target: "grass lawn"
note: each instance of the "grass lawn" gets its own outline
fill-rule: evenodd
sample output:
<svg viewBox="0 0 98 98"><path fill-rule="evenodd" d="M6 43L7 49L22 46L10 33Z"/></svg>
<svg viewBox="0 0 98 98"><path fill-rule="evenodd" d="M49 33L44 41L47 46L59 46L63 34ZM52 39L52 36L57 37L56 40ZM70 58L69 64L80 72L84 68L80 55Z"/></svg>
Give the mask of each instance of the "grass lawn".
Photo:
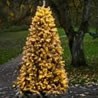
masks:
<svg viewBox="0 0 98 98"><path fill-rule="evenodd" d="M27 31L20 31L18 32L3 32L1 33L0 31L0 64L2 64L6 62L12 58L17 56L17 55L21 53L22 49L23 46L27 35Z"/></svg>
<svg viewBox="0 0 98 98"><path fill-rule="evenodd" d="M70 83L81 83L81 84L93 82L98 82L98 38L93 40L92 37L87 34L85 37L84 44L84 50L87 61L89 66L87 67L83 67L76 69L78 68L73 68L70 64L71 57L70 52L68 48L67 39L63 30L61 29L59 29L60 35L59 33L60 37L61 41L62 41L62 45L64 49L64 57L68 73ZM22 48L25 43L25 40L28 33L28 31L19 31L17 32L3 32L1 33L0 31L0 64L2 64L15 57L22 52Z"/></svg>

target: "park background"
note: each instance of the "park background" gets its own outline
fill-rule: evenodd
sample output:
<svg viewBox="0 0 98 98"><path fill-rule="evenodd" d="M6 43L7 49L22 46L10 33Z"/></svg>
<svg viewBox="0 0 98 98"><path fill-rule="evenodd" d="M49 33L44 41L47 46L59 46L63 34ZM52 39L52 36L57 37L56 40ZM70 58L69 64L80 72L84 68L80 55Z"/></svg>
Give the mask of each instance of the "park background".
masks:
<svg viewBox="0 0 98 98"><path fill-rule="evenodd" d="M22 48L25 44L26 38L29 33L28 30L31 23L32 16L34 16L36 9L36 5L41 4L40 0L39 1L38 3L38 0L0 0L0 65L1 65L11 60L16 57L22 53ZM98 83L98 0L93 0L90 5L90 11L87 13L90 13L90 16L88 20L85 21L87 21L89 25L86 27L85 25L85 28L87 28L85 35L83 39L84 52L87 65L79 66L73 66L71 63L71 55L70 50L68 44L68 37L67 37L65 28L63 28L60 24L58 17L59 17L56 13L56 7L52 4L56 4L58 6L59 3L58 2L60 0L46 0L50 6L53 10L54 15L58 29L59 34L62 44L62 46L64 50L64 54L63 55L65 62L65 66L67 70L70 83L71 84L80 84L84 85L85 84L89 84ZM68 11L66 15L69 20L68 16L72 20L71 22L75 32L77 32L82 20L83 13L84 15L86 11L83 12L83 10L86 6L86 2L87 4L91 1L89 0L70 0L66 3L68 3L67 9ZM61 1L60 3L65 2L62 0ZM66 21L65 24L62 24L66 26Z"/></svg>

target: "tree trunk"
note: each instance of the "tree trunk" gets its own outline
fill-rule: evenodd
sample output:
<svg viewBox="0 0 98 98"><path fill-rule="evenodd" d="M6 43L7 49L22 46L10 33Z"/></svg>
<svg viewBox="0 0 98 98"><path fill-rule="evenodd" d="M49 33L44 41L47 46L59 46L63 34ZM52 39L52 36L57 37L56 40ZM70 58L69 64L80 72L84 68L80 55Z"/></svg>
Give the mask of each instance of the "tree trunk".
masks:
<svg viewBox="0 0 98 98"><path fill-rule="evenodd" d="M83 45L83 41L84 35L80 34L82 35L79 35L78 32L74 38L72 45L72 51L71 49L72 55L72 59L71 64L76 67L88 65L86 63L84 52Z"/></svg>

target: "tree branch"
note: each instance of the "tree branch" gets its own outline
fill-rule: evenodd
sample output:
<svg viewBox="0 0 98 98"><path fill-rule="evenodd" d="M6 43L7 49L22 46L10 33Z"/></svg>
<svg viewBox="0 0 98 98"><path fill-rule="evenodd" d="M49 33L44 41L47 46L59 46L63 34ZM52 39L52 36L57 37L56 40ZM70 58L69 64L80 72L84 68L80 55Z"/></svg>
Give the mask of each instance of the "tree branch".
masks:
<svg viewBox="0 0 98 98"><path fill-rule="evenodd" d="M82 21L80 26L79 31L83 31L84 33L88 32L89 21L91 13L90 15L91 3L92 0L84 0L84 5L82 17Z"/></svg>
<svg viewBox="0 0 98 98"><path fill-rule="evenodd" d="M68 35L73 36L74 30L71 22L73 22L71 20L69 8L68 0L58 0L57 2L59 3L57 4L60 14L60 21L61 25L66 31L67 36L70 36Z"/></svg>

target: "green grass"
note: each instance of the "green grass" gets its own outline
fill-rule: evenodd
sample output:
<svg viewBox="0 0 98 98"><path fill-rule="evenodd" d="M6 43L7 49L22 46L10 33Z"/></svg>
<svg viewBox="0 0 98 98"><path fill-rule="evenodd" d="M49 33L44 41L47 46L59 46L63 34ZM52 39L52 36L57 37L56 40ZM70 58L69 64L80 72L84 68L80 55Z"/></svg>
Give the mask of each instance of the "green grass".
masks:
<svg viewBox="0 0 98 98"><path fill-rule="evenodd" d="M63 29L58 29L60 33L59 33L62 44L62 46L64 50L64 55L63 55L64 57L67 69L70 83L74 83L72 84L78 83L83 84L85 83L98 82L98 38L93 40L92 37L87 34L85 37L84 42L84 50L87 62L89 66L87 67L75 68L70 65L71 57L68 45L68 43L65 33ZM29 31L19 31L17 32L0 32L0 64L2 64L6 62L12 58L16 57L17 56L22 52L22 48L25 43L25 40L27 36L28 32Z"/></svg>
<svg viewBox="0 0 98 98"><path fill-rule="evenodd" d="M28 26L26 25L21 25L19 26L15 25L11 26L5 25L4 27L0 28L0 32L18 32L24 30L28 30Z"/></svg>
<svg viewBox="0 0 98 98"><path fill-rule="evenodd" d="M24 45L25 40L28 33L27 31L21 31L17 32L3 32L1 33L0 31L0 64L2 64L6 62L12 58L17 56L17 55L21 53L23 45Z"/></svg>
<svg viewBox="0 0 98 98"><path fill-rule="evenodd" d="M88 61L88 64L90 60L91 61L96 60L97 62L98 57L98 38L93 40L91 36L87 35L86 36L84 42L84 46L86 57ZM98 64L98 63L97 63L97 64Z"/></svg>

